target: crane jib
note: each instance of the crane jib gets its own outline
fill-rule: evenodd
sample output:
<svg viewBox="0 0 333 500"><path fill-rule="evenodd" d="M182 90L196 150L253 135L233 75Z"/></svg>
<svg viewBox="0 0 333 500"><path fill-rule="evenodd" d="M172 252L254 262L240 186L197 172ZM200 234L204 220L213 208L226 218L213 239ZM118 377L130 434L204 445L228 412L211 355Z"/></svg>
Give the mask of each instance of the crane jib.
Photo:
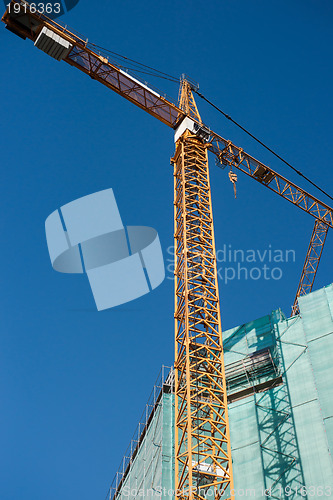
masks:
<svg viewBox="0 0 333 500"><path fill-rule="evenodd" d="M175 128L184 117L184 113L174 104L123 70L110 63L107 58L95 52L86 40L65 28L60 24L40 13L30 11L27 4L18 3L12 0L11 5L15 5L15 9L8 7L2 19L7 29L24 39L28 38L34 42L36 46L57 60L62 60L86 73L94 79L105 85L170 127Z"/></svg>
<svg viewBox="0 0 333 500"><path fill-rule="evenodd" d="M48 30L54 34L62 39L59 43L62 47L53 47L53 56L61 54L60 58L69 64L79 69L133 103L173 129L177 129L185 117L184 112L179 108L146 85L111 63L104 57L92 50L87 40L64 27L60 24L42 14L29 12L26 2L20 13L16 13L19 9L8 8L2 19L8 29L22 38L31 39L37 47L42 41L40 36ZM217 155L219 164L232 166L240 170L330 227L333 227L333 209L268 167L252 157L236 146L213 132L210 132L210 151ZM44 47L48 47L49 51L40 48L51 55L52 49L44 43ZM11 5L22 5L12 0Z"/></svg>
<svg viewBox="0 0 333 500"><path fill-rule="evenodd" d="M203 124L192 93L193 86L183 77L178 107L145 84L110 62L108 58L95 52L96 47L83 38L40 13L31 11L29 4L12 0L2 19L8 29L20 37L32 40L37 48L59 61L65 61L117 93L175 130L176 153L171 160L174 168L175 276L175 351L174 396L175 417L174 438L175 491L177 499L190 500L207 498L213 492L215 500L234 499L233 478L228 410L227 381L224 362L219 289L208 161L208 150L215 154L218 164L229 169L229 179L235 184L237 177L232 169L240 170L315 218L315 224L292 313L298 314L298 297L311 291L329 226L333 228L333 209L246 153L240 148L216 134ZM208 493L203 498L202 489Z"/></svg>
<svg viewBox="0 0 333 500"><path fill-rule="evenodd" d="M199 115L194 116L185 112L181 102L179 107L122 69L111 63L108 59L95 51L95 47L82 37L53 20L38 12L32 12L28 2L24 1L11 0L2 19L7 29L23 39L27 38L33 41L36 47L42 50L58 61L63 60L70 65L75 67L120 95L156 118L163 123L176 130L175 140L187 128L186 124L191 122L191 131L207 145L209 150L217 157L217 164L223 168L227 166L241 171L310 215L315 218L315 226L311 240L299 287L298 296L303 293L302 283L307 276L308 260L315 245L324 245L328 226L333 228L333 209L329 206L285 178L270 168L246 153L230 141L226 140L203 125ZM311 280L311 285L307 292L311 291L316 270ZM316 269L319 263L320 256L317 260Z"/></svg>

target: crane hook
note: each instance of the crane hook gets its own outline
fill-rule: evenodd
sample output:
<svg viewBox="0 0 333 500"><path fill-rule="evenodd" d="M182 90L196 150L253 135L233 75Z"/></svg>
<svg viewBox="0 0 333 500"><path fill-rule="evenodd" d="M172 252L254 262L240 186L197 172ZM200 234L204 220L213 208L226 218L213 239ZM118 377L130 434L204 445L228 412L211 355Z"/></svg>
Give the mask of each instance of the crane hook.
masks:
<svg viewBox="0 0 333 500"><path fill-rule="evenodd" d="M237 198L237 196L236 183L238 179L237 178L237 174L232 171L232 169L230 169L229 174L229 180L233 183L235 199Z"/></svg>

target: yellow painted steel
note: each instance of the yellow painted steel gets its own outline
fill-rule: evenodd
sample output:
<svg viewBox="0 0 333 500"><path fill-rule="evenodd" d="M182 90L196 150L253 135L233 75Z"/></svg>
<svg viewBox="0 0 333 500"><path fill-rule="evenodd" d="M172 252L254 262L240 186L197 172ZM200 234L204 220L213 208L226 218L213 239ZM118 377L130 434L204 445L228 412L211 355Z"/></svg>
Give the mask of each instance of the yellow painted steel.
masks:
<svg viewBox="0 0 333 500"><path fill-rule="evenodd" d="M307 253L303 267L299 284L292 309L292 316L300 313L298 302L299 297L307 294L311 292L323 250L329 226L316 218Z"/></svg>
<svg viewBox="0 0 333 500"><path fill-rule="evenodd" d="M233 482L225 374L224 367L220 311L211 198L207 152L208 146L187 129L177 142L175 155L172 159L174 170L175 196L174 200L175 218L175 420L175 455L176 499L186 500L197 499L205 499L208 491L211 499L233 498Z"/></svg>
<svg viewBox="0 0 333 500"><path fill-rule="evenodd" d="M175 242L176 250L175 285L176 357L176 486L184 491L176 496L183 499L206 498L199 492L213 487L215 500L231 495L233 486L224 372L219 300L215 256L215 249L207 153L207 149L214 153L222 165L232 167L246 174L315 218L316 222L296 298L311 289L318 266L328 227L333 227L333 209L246 153L240 148L211 131L209 143L205 144L200 138L187 130L177 141L175 155L173 159L175 182ZM44 26L71 43L72 48L64 61L112 90L172 128L177 128L186 115L198 124L202 123L189 83L182 78L179 102L177 106L123 71L96 52L96 46L45 16L31 11L28 3L11 0L10 6L20 6L20 12L16 14L8 7L2 20L11 31L21 37L36 41Z"/></svg>
<svg viewBox="0 0 333 500"><path fill-rule="evenodd" d="M202 122L189 84L186 78L182 78L178 106L130 76L96 52L96 47L85 39L58 23L37 12L31 12L28 1L19 3L15 0L11 1L2 19L9 30L23 38L27 38L35 42L42 29L46 27L72 44L72 49L64 60L68 64L75 67L89 76L117 93L170 127L177 128L185 116L189 116L200 125ZM241 171L312 216L323 224L333 228L333 209L256 159L249 155L236 145L211 131L209 148L221 164ZM308 278L310 269L313 283L320 260L320 256L316 263L315 273L311 272L311 266L306 265L310 256L308 252L298 288L296 298L305 290L304 284ZM14 6L21 8L19 14L14 14ZM233 177L234 188L236 196L235 177ZM293 312L297 311L297 305L294 304ZM312 286L306 288L307 292L311 291Z"/></svg>
<svg viewBox="0 0 333 500"><path fill-rule="evenodd" d="M179 101L178 107L182 110L182 112L192 119L197 121L198 123L202 123L202 121L191 89L191 85L189 83L186 78L182 77L180 85L178 102Z"/></svg>

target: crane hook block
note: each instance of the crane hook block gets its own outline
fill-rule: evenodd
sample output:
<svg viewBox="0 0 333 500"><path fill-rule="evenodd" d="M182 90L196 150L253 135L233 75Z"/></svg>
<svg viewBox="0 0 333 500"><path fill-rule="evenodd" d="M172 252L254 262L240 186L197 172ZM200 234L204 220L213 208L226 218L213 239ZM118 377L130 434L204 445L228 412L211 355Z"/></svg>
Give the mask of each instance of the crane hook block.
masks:
<svg viewBox="0 0 333 500"><path fill-rule="evenodd" d="M237 180L237 174L231 171L229 171L229 178L232 183L233 183L235 199L237 198L236 184Z"/></svg>

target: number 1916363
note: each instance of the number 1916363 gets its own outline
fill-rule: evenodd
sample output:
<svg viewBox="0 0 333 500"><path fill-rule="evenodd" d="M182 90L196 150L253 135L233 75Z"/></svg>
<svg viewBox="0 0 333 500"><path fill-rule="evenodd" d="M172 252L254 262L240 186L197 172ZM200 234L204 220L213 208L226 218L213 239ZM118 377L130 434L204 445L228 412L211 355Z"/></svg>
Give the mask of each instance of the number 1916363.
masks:
<svg viewBox="0 0 333 500"><path fill-rule="evenodd" d="M27 4L22 2L20 3L13 3L15 4L9 3L7 6L9 13L13 12L17 14L21 12L27 13L32 12L30 13L49 14L61 14L61 7L62 7L60 3L43 3L41 2L37 3L33 3Z"/></svg>

